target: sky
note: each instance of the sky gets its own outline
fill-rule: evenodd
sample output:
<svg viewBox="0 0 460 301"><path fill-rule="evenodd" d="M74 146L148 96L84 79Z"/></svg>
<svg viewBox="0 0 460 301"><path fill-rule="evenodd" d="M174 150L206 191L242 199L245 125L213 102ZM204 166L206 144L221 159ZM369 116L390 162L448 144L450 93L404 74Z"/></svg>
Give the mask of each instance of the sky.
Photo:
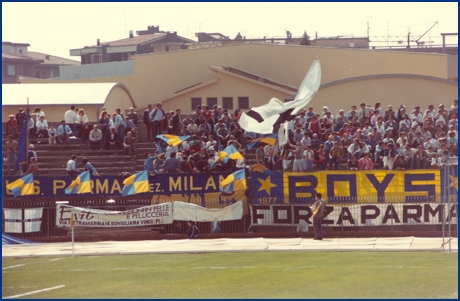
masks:
<svg viewBox="0 0 460 301"><path fill-rule="evenodd" d="M239 33L247 38L278 37L285 37L288 29L294 37L299 37L305 32L314 39L316 33L320 37L344 36L367 37L368 24L371 40L380 41L384 44L395 45L395 42L387 43L388 37L399 37L407 43L407 33L411 31L411 38L416 40L438 21L438 23L420 40L432 45L442 44L441 33L458 33L458 2L408 2L404 3L390 2L357 2L353 3L339 2L292 2L288 3L274 2L231 3L225 2L196 3L188 2L144 2L128 3L124 2L40 3L8 3L2 2L2 41L30 44L29 50L76 60L81 58L69 54L69 49L76 49L96 44L98 38L102 43L128 37L129 31L146 30L148 26L154 25L165 31L175 31L179 35L196 41L195 32L219 32L233 39ZM447 37L446 44L458 44L457 36Z"/></svg>

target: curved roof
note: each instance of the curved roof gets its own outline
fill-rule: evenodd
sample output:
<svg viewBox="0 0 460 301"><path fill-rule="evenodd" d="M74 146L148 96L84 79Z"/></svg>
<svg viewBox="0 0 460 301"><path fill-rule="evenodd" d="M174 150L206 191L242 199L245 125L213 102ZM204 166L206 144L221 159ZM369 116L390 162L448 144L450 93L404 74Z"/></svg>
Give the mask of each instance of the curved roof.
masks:
<svg viewBox="0 0 460 301"><path fill-rule="evenodd" d="M124 89L135 106L132 96L127 87L121 83L52 83L48 84L2 84L2 106L11 105L26 104L29 97L29 105L89 105L104 104L113 89L117 87Z"/></svg>

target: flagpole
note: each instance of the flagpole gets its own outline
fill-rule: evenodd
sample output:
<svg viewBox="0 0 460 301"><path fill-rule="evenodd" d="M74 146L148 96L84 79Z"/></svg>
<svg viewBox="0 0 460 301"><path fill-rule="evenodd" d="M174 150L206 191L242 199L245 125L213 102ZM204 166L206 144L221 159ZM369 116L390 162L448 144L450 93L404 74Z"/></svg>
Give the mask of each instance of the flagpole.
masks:
<svg viewBox="0 0 460 301"><path fill-rule="evenodd" d="M71 213L70 222L71 231L72 241L72 257L74 257L74 228L73 213Z"/></svg>

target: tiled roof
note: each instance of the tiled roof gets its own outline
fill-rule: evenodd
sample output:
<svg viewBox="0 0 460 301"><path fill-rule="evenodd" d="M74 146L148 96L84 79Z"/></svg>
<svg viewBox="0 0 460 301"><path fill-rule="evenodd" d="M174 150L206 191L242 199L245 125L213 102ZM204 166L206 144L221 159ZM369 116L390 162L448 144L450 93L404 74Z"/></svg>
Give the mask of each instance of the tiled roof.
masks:
<svg viewBox="0 0 460 301"><path fill-rule="evenodd" d="M20 60L29 61L35 61L38 63L39 63L43 60L40 59L27 56L20 54L4 51L2 51L2 59Z"/></svg>
<svg viewBox="0 0 460 301"><path fill-rule="evenodd" d="M135 36L131 38L127 38L119 40L109 42L101 43L101 45L116 46L125 46L136 45L155 40L162 38L166 36L166 33L157 33L155 34L143 35L139 36ZM89 46L92 47L99 47L96 45L92 45L94 46Z"/></svg>
<svg viewBox="0 0 460 301"><path fill-rule="evenodd" d="M42 53L29 51L27 56L37 59L44 60L44 65L78 65L82 64L79 61L73 60L68 59L51 55L44 54Z"/></svg>

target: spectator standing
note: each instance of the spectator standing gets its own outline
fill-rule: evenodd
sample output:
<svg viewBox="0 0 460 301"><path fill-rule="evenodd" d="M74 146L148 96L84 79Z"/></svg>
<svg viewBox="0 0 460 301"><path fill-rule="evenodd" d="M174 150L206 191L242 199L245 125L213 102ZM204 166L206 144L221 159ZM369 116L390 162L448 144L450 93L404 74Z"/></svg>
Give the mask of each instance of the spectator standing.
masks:
<svg viewBox="0 0 460 301"><path fill-rule="evenodd" d="M312 213L313 217L313 223L315 236L314 240L322 240L323 238L321 229L324 216L325 206L325 202L322 198L322 194L321 193L317 193L315 197L315 202L311 208Z"/></svg>
<svg viewBox="0 0 460 301"><path fill-rule="evenodd" d="M64 120L65 122L69 127L73 132L77 119L77 114L75 111L75 106L71 105L70 110L66 111L64 115Z"/></svg>
<svg viewBox="0 0 460 301"><path fill-rule="evenodd" d="M182 124L181 111L181 109L176 109L176 112L172 118L172 134L175 135L179 135L179 130Z"/></svg>
<svg viewBox="0 0 460 301"><path fill-rule="evenodd" d="M153 123L152 130L153 141L157 141L157 140L156 136L162 134L161 130L162 128L162 120L167 116L162 108L162 104L161 103L157 103L156 108L150 112L150 119Z"/></svg>
<svg viewBox="0 0 460 301"><path fill-rule="evenodd" d="M178 159L176 158L176 154L177 153L173 152L169 155L171 156L165 160L162 167L163 171L168 172L166 173L179 172L180 170L180 163Z"/></svg>
<svg viewBox="0 0 460 301"><path fill-rule="evenodd" d="M98 176L100 175L89 161L85 158L84 157L81 161L84 165L84 172L89 171L91 175L95 175Z"/></svg>
<svg viewBox="0 0 460 301"><path fill-rule="evenodd" d="M152 134L153 120L152 122L150 118L150 114L152 111L152 105L150 104L148 104L148 106L146 110L144 111L143 116L143 123L147 133L147 141L150 142L152 141Z"/></svg>
<svg viewBox="0 0 460 301"><path fill-rule="evenodd" d="M19 130L18 122L14 115L9 115L9 120L6 122L5 127L5 134L7 135L11 135L14 137L18 136Z"/></svg>
<svg viewBox="0 0 460 301"><path fill-rule="evenodd" d="M18 142L14 140L12 135L8 135L8 139L5 143L5 150L7 167L7 174L9 175L13 175L14 171L14 165L16 161L16 159L18 148Z"/></svg>
<svg viewBox="0 0 460 301"><path fill-rule="evenodd" d="M256 163L265 166L264 153L264 143L259 143L258 147L255 153L256 155Z"/></svg>
<svg viewBox="0 0 460 301"><path fill-rule="evenodd" d="M129 118L133 123L136 127L137 127L137 126L139 119L137 112L135 112L133 107L130 107L129 109L129 113L125 116L129 117Z"/></svg>
<svg viewBox="0 0 460 301"><path fill-rule="evenodd" d="M110 129L110 120L109 120L107 111L102 111L100 115L100 116L98 124L104 138L106 136Z"/></svg>
<svg viewBox="0 0 460 301"><path fill-rule="evenodd" d="M292 154L293 152L294 158L293 171L299 171L301 172L305 170L304 152L305 150L303 147L301 142L299 141L297 141L297 145L295 146L291 144L290 146L295 149L291 150Z"/></svg>

